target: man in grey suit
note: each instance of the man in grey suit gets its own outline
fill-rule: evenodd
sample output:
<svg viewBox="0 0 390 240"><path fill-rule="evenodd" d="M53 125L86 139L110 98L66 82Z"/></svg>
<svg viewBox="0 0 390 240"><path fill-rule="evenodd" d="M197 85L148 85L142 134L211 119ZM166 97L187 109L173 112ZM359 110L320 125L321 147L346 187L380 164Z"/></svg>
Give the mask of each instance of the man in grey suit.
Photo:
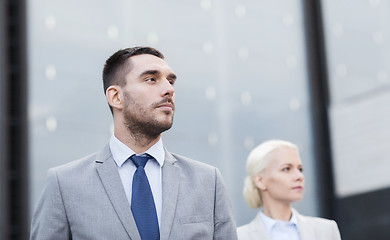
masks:
<svg viewBox="0 0 390 240"><path fill-rule="evenodd" d="M117 51L107 60L103 70L103 78L105 94L114 118L114 132L108 144L99 152L61 166L49 170L43 193L34 213L32 221L31 239L74 239L113 239L117 240L126 239L138 240L143 239L219 239L224 240L237 239L236 227L228 194L219 171L214 167L169 152L164 148L161 138L162 133L170 128L173 122L175 93L174 86L176 75L164 60L164 56L157 50L149 47L135 47ZM137 157L146 161L146 165L140 167L136 161ZM147 202L152 199L147 207L136 207ZM134 186L142 183L141 189ZM143 212L144 208L152 209ZM149 232L154 232L150 238Z"/></svg>

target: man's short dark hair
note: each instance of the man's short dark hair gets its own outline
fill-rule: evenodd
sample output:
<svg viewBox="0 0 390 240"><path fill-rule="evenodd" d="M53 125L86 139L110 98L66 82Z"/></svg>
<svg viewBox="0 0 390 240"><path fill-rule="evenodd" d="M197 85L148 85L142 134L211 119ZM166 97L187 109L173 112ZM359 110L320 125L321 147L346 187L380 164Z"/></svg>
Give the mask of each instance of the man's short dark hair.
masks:
<svg viewBox="0 0 390 240"><path fill-rule="evenodd" d="M129 48L119 50L109 57L106 61L104 66L102 75L103 79L104 94L108 88L113 85L125 86L126 82L125 80L125 76L131 69L131 65L126 63L129 58L133 56L145 54L149 54L164 59L164 55L156 49L149 47L144 47L139 46L135 47ZM112 113L112 109L110 105L110 107Z"/></svg>

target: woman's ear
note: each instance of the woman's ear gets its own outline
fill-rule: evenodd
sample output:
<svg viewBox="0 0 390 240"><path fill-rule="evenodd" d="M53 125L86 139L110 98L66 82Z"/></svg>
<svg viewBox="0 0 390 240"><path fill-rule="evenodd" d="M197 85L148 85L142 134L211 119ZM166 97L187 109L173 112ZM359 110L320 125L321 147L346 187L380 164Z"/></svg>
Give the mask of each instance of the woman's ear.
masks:
<svg viewBox="0 0 390 240"><path fill-rule="evenodd" d="M121 87L117 86L118 85L115 85L108 87L106 91L106 95L107 101L110 106L115 109L120 109L120 111L123 107L123 98L121 90L122 90Z"/></svg>
<svg viewBox="0 0 390 240"><path fill-rule="evenodd" d="M254 176L254 182L258 189L262 191L265 191L266 189L266 187L263 174L259 173Z"/></svg>

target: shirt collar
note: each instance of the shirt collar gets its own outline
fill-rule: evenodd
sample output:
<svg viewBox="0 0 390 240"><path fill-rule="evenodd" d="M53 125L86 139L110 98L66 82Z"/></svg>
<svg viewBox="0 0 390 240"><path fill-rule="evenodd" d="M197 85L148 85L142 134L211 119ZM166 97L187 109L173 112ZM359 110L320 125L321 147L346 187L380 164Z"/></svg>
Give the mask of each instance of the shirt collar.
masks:
<svg viewBox="0 0 390 240"><path fill-rule="evenodd" d="M135 152L130 148L123 143L118 139L116 138L114 134L113 134L110 139L109 144L114 160L119 168L120 167L121 167L131 155L135 154ZM159 165L162 167L164 162L165 157L165 153L162 140L161 137L154 145L144 152L145 153L147 153L155 158ZM143 154L143 153L139 154L139 155Z"/></svg>
<svg viewBox="0 0 390 240"><path fill-rule="evenodd" d="M260 216L264 223L268 232L271 232L272 227L278 222L286 222L284 221L276 220L271 218L267 216L263 213L263 209L261 209L260 212ZM290 219L287 223L289 223L293 225L297 226L297 220L296 215L294 211L292 211L292 215Z"/></svg>

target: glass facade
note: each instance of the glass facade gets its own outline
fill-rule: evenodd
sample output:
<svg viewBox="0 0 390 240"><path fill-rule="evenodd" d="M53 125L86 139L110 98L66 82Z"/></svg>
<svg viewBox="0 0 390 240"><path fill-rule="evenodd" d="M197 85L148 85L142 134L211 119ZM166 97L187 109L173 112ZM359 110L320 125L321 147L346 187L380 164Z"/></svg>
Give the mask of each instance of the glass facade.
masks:
<svg viewBox="0 0 390 240"><path fill-rule="evenodd" d="M343 239L354 239L358 240L375 239L389 239L390 208L388 204L390 193L390 177L388 173L390 162L388 151L390 144L390 114L388 108L390 100L390 51L389 44L390 2L381 0L368 0L346 1L329 0L322 1L325 30L330 99L329 114L334 173L336 201L336 217L343 235Z"/></svg>
<svg viewBox="0 0 390 240"><path fill-rule="evenodd" d="M64 1L32 0L28 6L29 91L30 157L31 210L36 205L48 168L77 159L92 152L98 151L109 139L112 129L112 119L102 89L101 70L107 57L120 48L138 45L149 45L161 50L165 55L168 63L178 75L176 86L176 113L173 128L164 134L163 140L168 150L219 167L227 185L233 205L238 226L249 222L257 212L247 206L242 195L246 158L250 150L264 140L273 139L284 139L296 143L300 148L305 170L306 190L304 199L295 206L302 212L311 215L317 215L316 184L313 153L304 32L301 1L284 0L280 1L215 1L205 0L185 2L175 1L132 1L126 0L104 1Z"/></svg>
<svg viewBox="0 0 390 240"><path fill-rule="evenodd" d="M330 95L330 114L333 150L333 158L335 169L336 192L339 197L346 197L382 189L390 187L390 177L386 170L390 167L388 152L390 144L390 130L388 126L390 119L390 114L388 110L388 104L390 100L390 58L389 37L390 3L386 1L375 0L367 1L341 1L331 0L323 2L329 71ZM348 4L353 4L353 8Z"/></svg>

